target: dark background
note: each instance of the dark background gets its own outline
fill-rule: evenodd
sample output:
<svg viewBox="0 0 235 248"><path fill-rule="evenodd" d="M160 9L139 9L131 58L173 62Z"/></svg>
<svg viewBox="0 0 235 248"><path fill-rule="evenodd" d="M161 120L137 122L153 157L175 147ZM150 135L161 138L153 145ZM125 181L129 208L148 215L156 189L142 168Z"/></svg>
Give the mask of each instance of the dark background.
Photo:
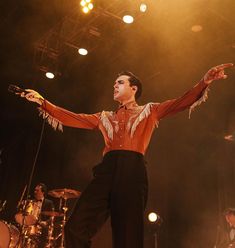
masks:
<svg viewBox="0 0 235 248"><path fill-rule="evenodd" d="M9 0L1 2L0 31L1 35L0 44L0 104L1 108L0 151L0 200L7 200L6 210L1 213L1 219L11 222L16 210L16 206L24 187L27 183L35 157L43 123L34 104L31 104L7 91L8 85L13 83L25 88L32 88L39 91L44 97L57 104L75 112L93 113L104 109L111 110L117 108L112 98L114 81L118 73L124 69L132 71L142 79L144 90L140 105L150 101L159 102L181 95L198 81L211 66L228 62L235 62L235 0L156 0L148 1L148 11L129 26L123 23L117 18L93 13L84 17L80 12L78 2L61 0ZM149 178L149 198L146 214L152 210L160 214L164 221L159 230L159 247L168 248L200 248L213 247L216 237L217 226L223 224L221 213L225 207L235 206L234 188L235 184L235 142L225 140L224 135L235 133L235 70L230 68L228 80L215 82L211 87L208 101L195 110L189 121L186 111L161 122L153 137L146 156ZM100 133L64 127L63 133L54 130L46 124L34 175L32 182L32 189L37 182L45 182L49 189L68 188L83 190L91 178L91 169L102 157L103 140ZM54 80L46 79L42 71L38 70L38 61L35 57L35 45L39 41L45 40L50 30L60 30L60 36L54 39L51 46L58 42L56 62L58 74ZM140 1L110 1L98 0L93 3L102 10L106 8L118 17L127 7L131 8ZM76 39L85 44L90 44L92 51L85 57L78 56L77 50L65 45L65 37L72 32L76 33L73 45ZM93 247L111 248L111 230L108 222L94 239ZM100 33L98 39L86 36L83 29L91 21ZM149 225L146 220L146 248L154 247ZM65 28L63 19L69 16L74 22ZM201 25L203 29L199 32L191 31L192 25ZM75 200L69 200L71 208Z"/></svg>

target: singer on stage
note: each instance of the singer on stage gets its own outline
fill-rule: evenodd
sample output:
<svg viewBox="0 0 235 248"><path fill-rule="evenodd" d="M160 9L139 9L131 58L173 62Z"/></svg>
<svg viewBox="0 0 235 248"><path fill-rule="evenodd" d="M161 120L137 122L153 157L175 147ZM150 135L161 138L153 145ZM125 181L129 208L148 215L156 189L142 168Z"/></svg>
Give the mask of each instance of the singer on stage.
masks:
<svg viewBox="0 0 235 248"><path fill-rule="evenodd" d="M161 103L151 102L141 106L135 101L141 96L142 88L141 82L135 75L130 72L123 72L119 74L113 85L114 89L113 97L119 104L118 108L113 111L103 111L93 114L77 114L52 104L34 90L28 90L20 95L30 101L38 103L40 106L39 110L43 117L56 129L62 130L63 125L78 128L94 130L99 130L102 134L105 142L105 146L103 152L103 160L93 169L94 177L80 197L73 212L66 225L65 230L66 248L87 248L91 247L91 239L96 233L109 216L111 216L111 220L113 243L113 248L143 248L143 222L144 210L146 205L148 185L144 156L154 130L158 125L159 121L165 117L169 116L189 108L189 114L191 114L192 110L207 99L208 87L214 80L223 79L227 77L224 73L224 69L234 66L230 63L216 66L209 70L204 76L200 82L182 96L178 98L165 101Z"/></svg>

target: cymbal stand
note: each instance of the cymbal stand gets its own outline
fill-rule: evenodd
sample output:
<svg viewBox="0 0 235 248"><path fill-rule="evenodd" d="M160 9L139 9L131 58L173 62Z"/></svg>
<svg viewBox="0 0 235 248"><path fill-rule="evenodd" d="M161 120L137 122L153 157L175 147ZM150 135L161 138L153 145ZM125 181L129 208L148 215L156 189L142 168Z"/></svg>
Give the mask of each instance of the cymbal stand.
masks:
<svg viewBox="0 0 235 248"><path fill-rule="evenodd" d="M22 244L22 247L26 247L26 243L28 243L28 241L26 235L26 229L25 220L27 213L26 214L27 201L24 201L22 209L22 213L23 219L22 223L20 227L20 236L19 240L18 245L17 247L21 247ZM18 208L19 210L19 207Z"/></svg>
<svg viewBox="0 0 235 248"><path fill-rule="evenodd" d="M59 248L65 248L65 240L64 233L64 229L67 219L67 217L66 219L68 209L67 204L67 200L68 199L64 198L64 206L62 208L64 215L63 214L63 219L61 225L61 242Z"/></svg>
<svg viewBox="0 0 235 248"><path fill-rule="evenodd" d="M55 216L51 216L50 219L50 223L48 229L48 240L46 245L45 248L52 248L54 247L54 243L55 239L53 236L54 232L54 220Z"/></svg>
<svg viewBox="0 0 235 248"><path fill-rule="evenodd" d="M1 212L5 209L6 203L8 201L4 200L5 201L0 200L0 212Z"/></svg>

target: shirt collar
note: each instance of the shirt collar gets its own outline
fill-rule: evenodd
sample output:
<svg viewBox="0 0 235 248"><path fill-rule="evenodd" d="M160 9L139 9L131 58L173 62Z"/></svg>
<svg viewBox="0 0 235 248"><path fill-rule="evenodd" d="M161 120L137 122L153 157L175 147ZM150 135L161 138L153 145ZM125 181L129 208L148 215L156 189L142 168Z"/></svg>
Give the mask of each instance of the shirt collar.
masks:
<svg viewBox="0 0 235 248"><path fill-rule="evenodd" d="M43 202L44 200L44 196L42 199L36 200L34 201L39 202Z"/></svg>
<svg viewBox="0 0 235 248"><path fill-rule="evenodd" d="M131 101L133 102L129 102L125 104L120 104L117 111L121 109L122 108L124 108L126 110L132 109L138 106L139 105L135 102L137 101Z"/></svg>

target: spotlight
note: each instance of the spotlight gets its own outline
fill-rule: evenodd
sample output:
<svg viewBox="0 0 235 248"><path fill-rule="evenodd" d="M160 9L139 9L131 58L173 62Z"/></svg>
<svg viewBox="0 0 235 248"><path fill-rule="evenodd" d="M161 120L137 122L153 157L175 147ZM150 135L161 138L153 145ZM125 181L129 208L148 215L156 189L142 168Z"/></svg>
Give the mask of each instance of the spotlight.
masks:
<svg viewBox="0 0 235 248"><path fill-rule="evenodd" d="M54 73L47 71L49 72L45 72L47 73L45 74L48 79L53 79L55 77Z"/></svg>
<svg viewBox="0 0 235 248"><path fill-rule="evenodd" d="M80 2L80 4L83 8L86 4L87 3L83 0Z"/></svg>
<svg viewBox="0 0 235 248"><path fill-rule="evenodd" d="M80 2L81 8L82 6L82 11L86 14L90 12L90 10L92 10L94 6L93 5L91 1L92 0L81 0Z"/></svg>
<svg viewBox="0 0 235 248"><path fill-rule="evenodd" d="M147 8L147 5L145 3L141 3L140 6L140 12L144 12L142 13L146 12Z"/></svg>
<svg viewBox="0 0 235 248"><path fill-rule="evenodd" d="M152 212L148 214L148 219L151 223L155 223L159 218L159 216L154 212Z"/></svg>
<svg viewBox="0 0 235 248"><path fill-rule="evenodd" d="M149 226L149 228L152 234L153 234L154 242L154 248L156 248L159 246L157 245L158 239L157 234L161 224L162 224L163 221L159 215L155 212L150 212L148 215L148 219L150 223Z"/></svg>
<svg viewBox="0 0 235 248"><path fill-rule="evenodd" d="M129 15L124 15L123 18L122 18L125 23L129 24L133 23L134 19L133 16Z"/></svg>
<svg viewBox="0 0 235 248"><path fill-rule="evenodd" d="M90 10L93 9L93 5L94 4L90 3L89 2L88 7Z"/></svg>
<svg viewBox="0 0 235 248"><path fill-rule="evenodd" d="M148 215L148 219L151 224L154 224L161 225L161 224L163 221L161 217L155 212L150 212Z"/></svg>
<svg viewBox="0 0 235 248"><path fill-rule="evenodd" d="M79 54L84 56L88 54L88 50L84 48L79 48L78 51Z"/></svg>
<svg viewBox="0 0 235 248"><path fill-rule="evenodd" d="M89 8L85 6L85 7L82 8L82 10L85 14L89 12Z"/></svg>

